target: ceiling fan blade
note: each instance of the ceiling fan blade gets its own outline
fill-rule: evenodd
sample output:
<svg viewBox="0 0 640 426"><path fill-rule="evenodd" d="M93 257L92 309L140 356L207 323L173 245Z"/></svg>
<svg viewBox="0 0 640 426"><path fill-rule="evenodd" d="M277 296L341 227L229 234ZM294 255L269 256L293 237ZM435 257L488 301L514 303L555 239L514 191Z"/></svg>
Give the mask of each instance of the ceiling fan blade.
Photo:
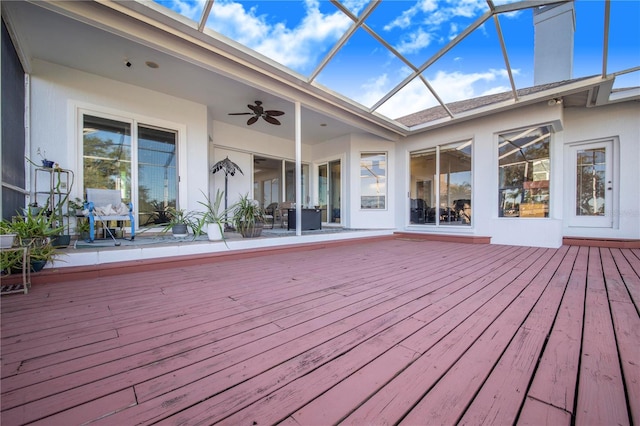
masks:
<svg viewBox="0 0 640 426"><path fill-rule="evenodd" d="M279 116L284 115L284 113L283 111L273 110L268 110L264 113L270 116Z"/></svg>
<svg viewBox="0 0 640 426"><path fill-rule="evenodd" d="M276 125L280 125L282 123L276 119L268 115L263 115L264 120L272 124Z"/></svg>
<svg viewBox="0 0 640 426"><path fill-rule="evenodd" d="M228 115L252 115L252 113L246 112L242 113L228 113Z"/></svg>
<svg viewBox="0 0 640 426"><path fill-rule="evenodd" d="M247 121L247 125L251 125L255 123L258 119L258 116L254 116L252 117Z"/></svg>

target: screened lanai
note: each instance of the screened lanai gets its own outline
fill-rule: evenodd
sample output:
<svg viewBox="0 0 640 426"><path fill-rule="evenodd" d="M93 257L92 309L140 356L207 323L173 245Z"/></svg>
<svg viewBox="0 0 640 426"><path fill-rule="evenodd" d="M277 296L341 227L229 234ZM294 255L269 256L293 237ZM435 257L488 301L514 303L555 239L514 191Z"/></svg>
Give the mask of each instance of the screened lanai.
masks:
<svg viewBox="0 0 640 426"><path fill-rule="evenodd" d="M638 6L631 2L538 0L534 1L493 0L460 2L430 1L321 1L315 2L263 1L217 1L158 0L144 5L220 41L241 45L263 56L266 61L285 67L304 82L339 94L359 104L370 113L378 113L394 119L440 105L449 117L456 115L446 104L485 95L508 91L514 101L520 98L516 90L556 81L564 74L567 79L597 75L616 76L615 88L640 87L638 60L640 34L637 26L627 21L638 14ZM545 38L554 38L557 50L571 49L574 57L559 57L556 51L536 52L534 46L545 42ZM539 16L542 11L554 8L561 14L564 27L559 27L557 22L546 24ZM563 46L563 36L571 26L575 28L571 46ZM534 77L533 69L554 68L553 72Z"/></svg>

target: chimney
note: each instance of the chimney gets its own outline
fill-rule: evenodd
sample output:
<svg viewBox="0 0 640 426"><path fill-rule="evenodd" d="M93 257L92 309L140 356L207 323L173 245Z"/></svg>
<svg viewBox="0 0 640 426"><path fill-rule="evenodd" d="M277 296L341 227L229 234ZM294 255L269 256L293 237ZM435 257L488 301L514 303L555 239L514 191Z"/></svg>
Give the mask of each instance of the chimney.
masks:
<svg viewBox="0 0 640 426"><path fill-rule="evenodd" d="M534 48L534 85L538 85L572 79L574 44L575 20L574 1L557 5L544 6L534 9L534 29L535 33Z"/></svg>

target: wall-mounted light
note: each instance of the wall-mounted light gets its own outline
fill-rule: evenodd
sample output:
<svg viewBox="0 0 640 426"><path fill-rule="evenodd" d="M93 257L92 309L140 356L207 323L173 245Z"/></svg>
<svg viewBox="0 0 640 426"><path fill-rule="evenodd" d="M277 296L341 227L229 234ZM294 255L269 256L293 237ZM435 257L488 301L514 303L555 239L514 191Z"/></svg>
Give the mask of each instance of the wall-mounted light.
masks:
<svg viewBox="0 0 640 426"><path fill-rule="evenodd" d="M548 101L548 106L553 106L562 104L563 101L562 98L554 98L549 100Z"/></svg>

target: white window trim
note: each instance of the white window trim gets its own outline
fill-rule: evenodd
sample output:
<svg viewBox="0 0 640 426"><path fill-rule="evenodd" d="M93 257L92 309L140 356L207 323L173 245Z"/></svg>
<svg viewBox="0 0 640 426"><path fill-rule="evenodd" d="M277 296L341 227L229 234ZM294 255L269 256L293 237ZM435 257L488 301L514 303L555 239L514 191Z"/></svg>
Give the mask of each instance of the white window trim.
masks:
<svg viewBox="0 0 640 426"><path fill-rule="evenodd" d="M381 212L389 210L389 197L388 193L389 181L389 155L388 151L378 150L380 151L373 150L371 151L360 151L358 159L358 180L360 180L361 173L362 169L362 156L365 155L383 154L385 158L386 167L384 195L385 207L383 208L362 208L362 188L359 181L358 186L359 193L358 202L359 210L363 212Z"/></svg>
<svg viewBox="0 0 640 426"><path fill-rule="evenodd" d="M68 125L73 131L68 133L74 135L73 145L76 157L75 161L77 173L75 174L76 184L76 190L72 197L78 197L83 200L85 195L78 191L82 191L82 182L84 182L83 149L83 115L91 115L131 124L132 141L135 137L137 143L137 129L138 125L162 128L177 132L178 202L178 206L188 206L187 154L187 125L134 113L81 102L70 102L70 108L73 112L69 114L70 118ZM138 217L138 205L134 202L135 227L139 228ZM137 167L132 167L132 178L133 182L138 182ZM132 199L138 200L138 187L132 188ZM132 163L137 164L137 150L132 151Z"/></svg>

